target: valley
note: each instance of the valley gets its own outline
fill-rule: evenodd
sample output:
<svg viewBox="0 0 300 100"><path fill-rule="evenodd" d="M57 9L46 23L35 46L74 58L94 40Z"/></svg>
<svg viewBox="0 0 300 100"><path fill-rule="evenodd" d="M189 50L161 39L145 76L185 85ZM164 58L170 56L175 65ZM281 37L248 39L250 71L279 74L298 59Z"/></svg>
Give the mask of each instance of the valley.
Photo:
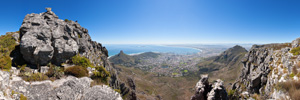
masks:
<svg viewBox="0 0 300 100"><path fill-rule="evenodd" d="M118 54L109 58L109 59L114 65L118 70L119 76L123 78L119 79L125 79L130 78L134 80L136 87L136 93L138 98L151 98L173 100L185 100L190 98L189 96L195 92L194 87L195 83L200 79L200 75L205 74L209 74L209 81L213 82L219 79L225 80L224 85L228 90L239 74L240 74L238 70L240 70L242 66L240 62L247 50L242 47L237 45L226 50L213 48L208 48L201 52L191 55L183 55L167 53L161 53L147 52L139 54L129 55L126 54L122 51ZM209 53L205 51L206 50L214 50L214 54Z"/></svg>

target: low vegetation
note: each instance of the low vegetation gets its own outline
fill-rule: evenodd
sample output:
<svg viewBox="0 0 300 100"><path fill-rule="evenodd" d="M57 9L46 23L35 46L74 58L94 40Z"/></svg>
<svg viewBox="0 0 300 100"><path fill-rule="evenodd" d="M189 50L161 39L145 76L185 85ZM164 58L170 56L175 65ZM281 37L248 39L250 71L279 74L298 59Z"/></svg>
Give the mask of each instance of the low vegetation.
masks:
<svg viewBox="0 0 300 100"><path fill-rule="evenodd" d="M20 100L27 100L27 97L22 94L20 94Z"/></svg>
<svg viewBox="0 0 300 100"><path fill-rule="evenodd" d="M97 66L96 69L97 70L93 72L93 76L91 78L97 83L103 83L107 85L109 84L108 81L109 83L110 73L102 66Z"/></svg>
<svg viewBox="0 0 300 100"><path fill-rule="evenodd" d="M91 64L90 60L85 57L83 57L78 54L79 55L77 55L73 57L72 56L72 60L73 64L84 67L84 68L91 67L95 67Z"/></svg>
<svg viewBox="0 0 300 100"><path fill-rule="evenodd" d="M45 74L53 80L58 79L60 79L63 75L64 77L64 69L60 67L54 65L50 63L50 64L47 65L49 68L48 72Z"/></svg>
<svg viewBox="0 0 300 100"><path fill-rule="evenodd" d="M12 62L10 57L6 55L4 57L3 55L0 59L0 65L2 70L10 70L11 68L11 62Z"/></svg>
<svg viewBox="0 0 300 100"><path fill-rule="evenodd" d="M10 54L14 49L16 45L14 38L13 39L12 34L8 34L0 36L0 66L3 71L3 69L5 70L9 70L11 69L12 61L10 58Z"/></svg>
<svg viewBox="0 0 300 100"><path fill-rule="evenodd" d="M299 55L300 53L300 47L295 47L297 48L293 48L290 52L291 53L294 55Z"/></svg>
<svg viewBox="0 0 300 100"><path fill-rule="evenodd" d="M72 20L65 19L64 21L67 22L71 22Z"/></svg>
<svg viewBox="0 0 300 100"><path fill-rule="evenodd" d="M66 68L64 72L66 75L71 75L77 77L81 77L88 76L88 70L85 68L81 66L74 66L72 67Z"/></svg>
<svg viewBox="0 0 300 100"><path fill-rule="evenodd" d="M279 50L286 47L292 47L291 43L283 43L279 44L271 44L271 47L275 50Z"/></svg>
<svg viewBox="0 0 300 100"><path fill-rule="evenodd" d="M299 97L300 93L300 80L296 81L297 80L292 80L288 81L279 83L278 84L277 88L280 89L281 89L287 92L291 98L293 100L300 100L300 95Z"/></svg>
<svg viewBox="0 0 300 100"><path fill-rule="evenodd" d="M40 73L34 73L26 72L24 73L20 73L19 76L23 78L22 79L29 82L34 81L39 81L48 80L49 79L48 76L44 75L46 74Z"/></svg>

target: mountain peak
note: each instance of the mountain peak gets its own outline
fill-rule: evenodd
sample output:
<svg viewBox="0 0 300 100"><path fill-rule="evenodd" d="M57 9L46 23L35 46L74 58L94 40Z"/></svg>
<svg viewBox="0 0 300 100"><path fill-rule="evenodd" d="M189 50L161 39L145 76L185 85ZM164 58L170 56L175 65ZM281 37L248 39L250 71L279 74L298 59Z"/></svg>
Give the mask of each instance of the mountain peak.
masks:
<svg viewBox="0 0 300 100"><path fill-rule="evenodd" d="M235 57L239 55L247 52L248 51L244 48L238 45L236 45L233 47L228 49L222 53L218 56L216 57L215 61L219 61L224 62L224 61L229 62L235 58Z"/></svg>

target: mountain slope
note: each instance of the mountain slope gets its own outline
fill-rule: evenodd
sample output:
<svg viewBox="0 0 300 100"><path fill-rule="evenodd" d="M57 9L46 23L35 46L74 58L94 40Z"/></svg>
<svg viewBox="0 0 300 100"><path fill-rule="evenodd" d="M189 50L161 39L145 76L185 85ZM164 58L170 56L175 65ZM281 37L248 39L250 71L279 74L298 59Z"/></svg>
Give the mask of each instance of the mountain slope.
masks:
<svg viewBox="0 0 300 100"><path fill-rule="evenodd" d="M242 65L241 60L247 52L248 51L244 48L240 46L237 45L233 47L228 49L222 53L218 56L207 58L205 60L198 63L199 71L201 73L205 73L209 74L211 78L209 79L213 80L220 79L224 80L226 86L228 87L228 84L234 82L234 81L237 77L239 73L238 73L241 68Z"/></svg>
<svg viewBox="0 0 300 100"><path fill-rule="evenodd" d="M137 64L140 63L141 60L149 58L155 58L159 56L160 54L152 52L147 52L135 55L128 55L126 54L121 50L119 54L116 55L109 58L109 61L115 64L122 65L128 67L132 67Z"/></svg>

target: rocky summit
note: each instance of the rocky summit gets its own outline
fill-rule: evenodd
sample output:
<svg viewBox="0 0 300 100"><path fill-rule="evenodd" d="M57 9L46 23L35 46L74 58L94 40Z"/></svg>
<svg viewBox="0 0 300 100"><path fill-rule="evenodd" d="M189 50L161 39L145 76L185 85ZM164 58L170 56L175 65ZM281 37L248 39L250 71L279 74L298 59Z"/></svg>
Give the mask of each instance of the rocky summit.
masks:
<svg viewBox="0 0 300 100"><path fill-rule="evenodd" d="M65 62L75 55L79 53L85 56L90 59L93 63L101 65L101 63L96 59L108 57L108 52L104 46L103 48L101 44L91 40L91 38L88 33L88 30L82 27L76 22L69 20L63 20L59 19L57 15L50 10L52 9L47 9L47 12L36 14L34 13L26 15L23 21L22 25L20 29L20 51L22 54L24 59L28 62L34 65L45 65L51 62L58 65Z"/></svg>
<svg viewBox="0 0 300 100"><path fill-rule="evenodd" d="M136 99L135 94L135 85L133 81L127 82L120 81L117 71L114 67L115 66L108 61L108 50L100 44L92 40L88 33L88 30L80 26L80 24L71 20L61 20L55 13L51 11L51 8L46 8L46 12L38 14L33 13L26 15L21 26L19 31L15 32L10 32L3 36L1 36L1 39L6 39L10 41L9 49L5 49L7 53L2 54L6 56L0 61L6 61L1 63L8 67L6 67L0 71L0 99L18 99L27 98L31 100L46 100L50 99L59 100L119 100L124 99L121 97ZM103 78L105 77L93 74L101 72L97 70L101 70L106 73L106 83L99 83L95 82L95 78ZM72 61L73 57L79 57L79 63L85 63L86 67L81 65L77 65ZM84 77L77 78L71 74L83 72ZM73 68L73 70L69 70L69 74L63 72L69 68ZM9 45L5 42L1 42L0 47L4 45ZM81 68L82 70L74 69L75 68ZM37 66L40 70L36 69ZM45 81L39 81L41 80L47 80ZM49 70L51 70L49 75Z"/></svg>

